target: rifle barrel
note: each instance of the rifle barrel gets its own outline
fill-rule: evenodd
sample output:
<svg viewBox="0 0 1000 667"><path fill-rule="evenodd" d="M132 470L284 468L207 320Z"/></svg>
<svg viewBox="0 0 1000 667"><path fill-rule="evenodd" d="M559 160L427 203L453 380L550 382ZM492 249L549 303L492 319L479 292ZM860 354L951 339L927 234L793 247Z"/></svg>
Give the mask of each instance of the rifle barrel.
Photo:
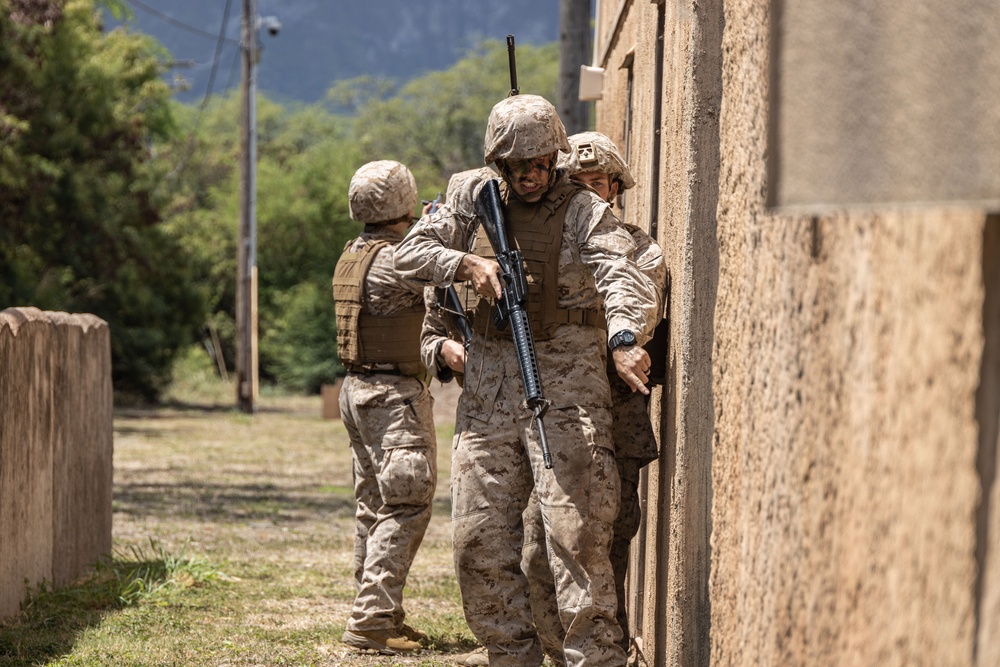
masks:
<svg viewBox="0 0 1000 667"><path fill-rule="evenodd" d="M515 40L514 35L508 33L507 38L508 55L511 89L509 95L519 95L519 90L517 80L515 50Z"/></svg>

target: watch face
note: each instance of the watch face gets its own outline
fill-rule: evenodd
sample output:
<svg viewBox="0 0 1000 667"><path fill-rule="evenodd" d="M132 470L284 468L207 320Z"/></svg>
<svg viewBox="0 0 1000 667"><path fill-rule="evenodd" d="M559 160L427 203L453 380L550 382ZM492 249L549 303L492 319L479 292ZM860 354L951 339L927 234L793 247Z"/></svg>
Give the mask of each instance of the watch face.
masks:
<svg viewBox="0 0 1000 667"><path fill-rule="evenodd" d="M612 337L612 349L622 346L631 346L636 344L636 338L633 332L628 330L624 330L619 332Z"/></svg>

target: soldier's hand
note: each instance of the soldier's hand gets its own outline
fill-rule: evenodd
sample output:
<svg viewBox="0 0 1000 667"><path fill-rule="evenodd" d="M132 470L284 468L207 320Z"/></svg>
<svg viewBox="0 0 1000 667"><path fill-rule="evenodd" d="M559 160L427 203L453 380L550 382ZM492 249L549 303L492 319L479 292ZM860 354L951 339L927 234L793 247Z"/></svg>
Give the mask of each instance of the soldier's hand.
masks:
<svg viewBox="0 0 1000 667"><path fill-rule="evenodd" d="M618 374L633 390L647 395L651 392L645 385L649 380L648 375L650 371L651 361L647 352L637 345L617 347L611 354Z"/></svg>
<svg viewBox="0 0 1000 667"><path fill-rule="evenodd" d="M499 264L494 260L487 259L471 254L466 254L462 259L455 276L457 281L471 280L476 290L480 295L498 299L502 297L502 276Z"/></svg>
<svg viewBox="0 0 1000 667"><path fill-rule="evenodd" d="M452 339L448 339L442 342L440 352L447 365L453 372L464 373L465 367L465 359L466 357L464 345Z"/></svg>

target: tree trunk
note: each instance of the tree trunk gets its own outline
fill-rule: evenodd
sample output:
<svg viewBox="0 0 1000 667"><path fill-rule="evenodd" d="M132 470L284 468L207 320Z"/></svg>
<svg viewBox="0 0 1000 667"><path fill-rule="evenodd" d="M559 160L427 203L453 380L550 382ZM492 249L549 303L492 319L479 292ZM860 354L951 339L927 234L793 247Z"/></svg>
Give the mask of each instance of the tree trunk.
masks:
<svg viewBox="0 0 1000 667"><path fill-rule="evenodd" d="M589 64L590 48L590 30L591 4L590 0L560 0L560 25L559 48L560 59L558 111L568 133L572 134L587 130L589 122L588 103L579 101L580 66Z"/></svg>

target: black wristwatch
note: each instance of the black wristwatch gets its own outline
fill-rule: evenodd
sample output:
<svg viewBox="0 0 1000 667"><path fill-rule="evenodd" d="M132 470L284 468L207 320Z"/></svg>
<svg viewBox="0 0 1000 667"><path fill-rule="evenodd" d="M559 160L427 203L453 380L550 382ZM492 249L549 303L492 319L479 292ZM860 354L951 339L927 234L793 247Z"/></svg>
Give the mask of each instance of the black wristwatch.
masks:
<svg viewBox="0 0 1000 667"><path fill-rule="evenodd" d="M611 337L609 344L609 350L613 351L619 347L624 346L633 346L637 344L637 340L635 334L629 330L621 330Z"/></svg>

